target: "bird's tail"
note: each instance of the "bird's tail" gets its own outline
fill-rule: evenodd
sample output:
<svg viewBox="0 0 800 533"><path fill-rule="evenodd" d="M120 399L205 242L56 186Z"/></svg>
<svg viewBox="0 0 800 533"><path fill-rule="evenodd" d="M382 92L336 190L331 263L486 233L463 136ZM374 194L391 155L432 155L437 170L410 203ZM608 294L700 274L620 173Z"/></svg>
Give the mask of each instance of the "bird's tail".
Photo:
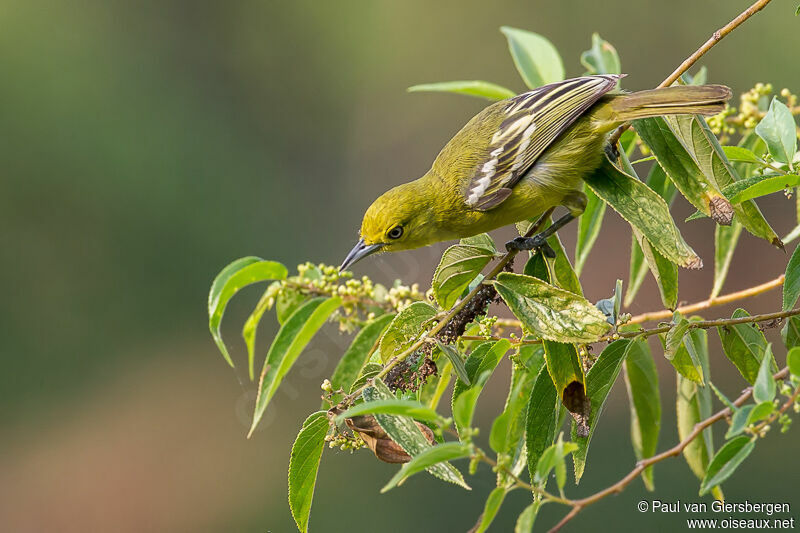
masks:
<svg viewBox="0 0 800 533"><path fill-rule="evenodd" d="M723 85L703 85L701 86L675 86L641 91L633 93L612 96L610 100L610 107L613 122L623 122L638 119L664 115L679 114L689 114L712 115L724 110L726 102L732 95L731 89Z"/></svg>

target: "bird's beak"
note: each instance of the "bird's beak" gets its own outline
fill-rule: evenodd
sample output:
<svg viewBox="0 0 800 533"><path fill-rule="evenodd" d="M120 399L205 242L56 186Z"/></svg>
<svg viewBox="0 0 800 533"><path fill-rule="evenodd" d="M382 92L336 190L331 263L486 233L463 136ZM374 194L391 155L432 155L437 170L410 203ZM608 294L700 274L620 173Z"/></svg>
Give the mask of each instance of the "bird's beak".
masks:
<svg viewBox="0 0 800 533"><path fill-rule="evenodd" d="M339 268L340 271L343 271L360 260L380 250L384 245L381 243L371 245L367 245L362 237L348 254Z"/></svg>

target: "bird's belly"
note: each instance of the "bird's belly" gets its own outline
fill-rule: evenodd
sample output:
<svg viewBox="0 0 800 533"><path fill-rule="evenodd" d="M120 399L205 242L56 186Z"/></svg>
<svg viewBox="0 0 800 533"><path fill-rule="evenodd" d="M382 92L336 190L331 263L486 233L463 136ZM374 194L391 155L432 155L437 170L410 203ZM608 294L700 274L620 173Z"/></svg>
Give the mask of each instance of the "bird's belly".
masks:
<svg viewBox="0 0 800 533"><path fill-rule="evenodd" d="M537 217L549 208L560 205L565 193L575 190L581 184L579 179L573 188L555 188L543 186L530 172L526 177L519 181L514 187L514 192L498 206L488 211L470 211L464 214L456 220L448 221L454 237L466 237L500 228L525 220Z"/></svg>

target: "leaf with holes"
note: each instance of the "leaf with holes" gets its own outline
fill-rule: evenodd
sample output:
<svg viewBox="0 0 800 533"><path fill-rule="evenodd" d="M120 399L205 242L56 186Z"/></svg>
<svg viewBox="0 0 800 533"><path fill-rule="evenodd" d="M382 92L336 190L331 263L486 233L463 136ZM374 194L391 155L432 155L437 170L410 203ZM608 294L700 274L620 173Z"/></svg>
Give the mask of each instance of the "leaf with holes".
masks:
<svg viewBox="0 0 800 533"><path fill-rule="evenodd" d="M559 342L575 342L584 343L595 342L607 332L610 328L603 314L592 304L584 298L533 277L503 272L498 275L494 285L498 292L514 313L530 331L534 332L543 338Z"/></svg>

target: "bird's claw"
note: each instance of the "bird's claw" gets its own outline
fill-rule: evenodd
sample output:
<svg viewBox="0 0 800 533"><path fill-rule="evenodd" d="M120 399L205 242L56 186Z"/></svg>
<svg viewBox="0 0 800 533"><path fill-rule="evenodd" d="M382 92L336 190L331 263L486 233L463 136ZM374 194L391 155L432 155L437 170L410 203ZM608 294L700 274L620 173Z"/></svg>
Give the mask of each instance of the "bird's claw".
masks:
<svg viewBox="0 0 800 533"><path fill-rule="evenodd" d="M515 251L517 252L525 250L532 251L537 250L541 250L545 257L551 258L555 258L556 254L552 247L547 243L546 239L541 237L540 234L532 237L518 237L506 243L506 250L509 252Z"/></svg>
<svg viewBox="0 0 800 533"><path fill-rule="evenodd" d="M617 162L620 158L620 153L618 148L617 143L612 143L610 142L605 145L604 151L608 158L613 162Z"/></svg>

